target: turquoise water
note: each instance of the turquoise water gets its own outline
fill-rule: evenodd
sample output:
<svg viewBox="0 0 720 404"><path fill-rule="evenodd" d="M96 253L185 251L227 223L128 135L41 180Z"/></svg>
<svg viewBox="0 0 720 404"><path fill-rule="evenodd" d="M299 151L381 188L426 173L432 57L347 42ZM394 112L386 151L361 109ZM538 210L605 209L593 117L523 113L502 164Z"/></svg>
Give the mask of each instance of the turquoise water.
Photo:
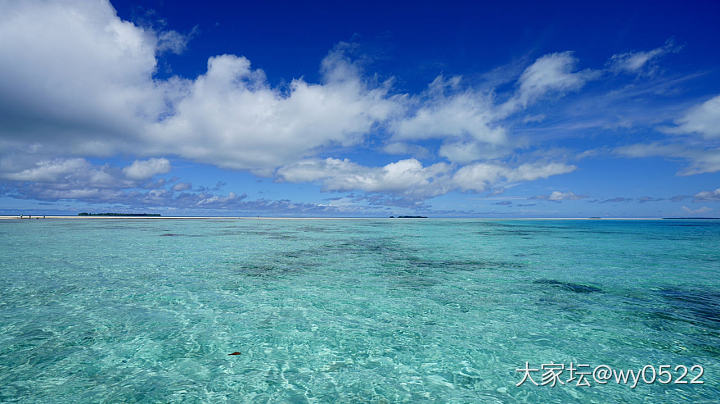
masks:
<svg viewBox="0 0 720 404"><path fill-rule="evenodd" d="M471 220L96 220L0 220L0 402L499 402L718 402L720 393L720 223L709 221L493 221ZM607 365L615 369L637 369L647 365L703 365L702 384L640 384L634 389L625 384L536 386L528 383L516 388L526 361L535 368L548 363Z"/></svg>

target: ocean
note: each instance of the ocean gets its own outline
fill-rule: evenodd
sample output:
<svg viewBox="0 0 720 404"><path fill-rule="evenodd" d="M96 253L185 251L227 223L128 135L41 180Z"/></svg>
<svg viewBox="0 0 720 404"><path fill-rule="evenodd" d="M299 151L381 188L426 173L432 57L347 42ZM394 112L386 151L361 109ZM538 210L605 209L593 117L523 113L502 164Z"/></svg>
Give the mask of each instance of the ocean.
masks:
<svg viewBox="0 0 720 404"><path fill-rule="evenodd" d="M144 219L0 220L0 402L54 403L121 402L457 402L505 403L522 402L718 402L720 395L720 220L497 220L451 219L267 220L217 218L197 220ZM616 376L634 370L625 384Z"/></svg>

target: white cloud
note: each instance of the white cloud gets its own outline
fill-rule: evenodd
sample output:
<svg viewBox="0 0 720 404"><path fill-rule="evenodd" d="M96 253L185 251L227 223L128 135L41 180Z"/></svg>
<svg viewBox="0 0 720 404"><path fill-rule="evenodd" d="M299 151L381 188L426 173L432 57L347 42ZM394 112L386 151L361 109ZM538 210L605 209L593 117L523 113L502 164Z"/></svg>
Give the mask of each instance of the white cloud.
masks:
<svg viewBox="0 0 720 404"><path fill-rule="evenodd" d="M491 97L474 91L457 92L461 78L456 76L448 80L439 75L430 85L423 97L412 100L417 109L409 115L392 123L391 130L394 134L394 138L400 140L456 137L468 137L480 142L495 144L504 143L507 139L505 129L493 123L497 120L497 114ZM447 92L454 93L447 96Z"/></svg>
<svg viewBox="0 0 720 404"><path fill-rule="evenodd" d="M0 178L7 180L35 184L45 190L67 191L74 190L78 193L84 192L90 189L100 190L144 187L146 185L163 185L163 180L152 184L146 181L158 174L165 173L170 170L170 162L165 159L152 159L144 161L136 161L131 165L121 169L106 165L96 166L82 158L72 158L68 159L56 158L57 159L39 161L28 167L13 166L5 163L0 174Z"/></svg>
<svg viewBox="0 0 720 404"><path fill-rule="evenodd" d="M482 143L470 140L471 141L465 141L445 142L440 148L438 152L439 155L448 159L449 161L462 164L471 162L482 159L497 159L508 155L514 148L510 145L495 145Z"/></svg>
<svg viewBox="0 0 720 404"><path fill-rule="evenodd" d="M554 191L547 195L542 195L533 197L532 199L537 199L558 202L565 200L577 200L585 198L585 196L577 195L572 192L568 192Z"/></svg>
<svg viewBox="0 0 720 404"><path fill-rule="evenodd" d="M237 200L244 199L244 196L241 195L239 196L233 192L229 192L227 196L214 195L204 198L200 200L196 203L199 207L210 205L218 204L218 203L222 204L226 204L229 202Z"/></svg>
<svg viewBox="0 0 720 404"><path fill-rule="evenodd" d="M79 158L71 159L56 159L38 162L28 168L0 173L0 178L16 181L27 182L56 186L67 189L80 185L97 188L114 188L120 186L128 186L129 182L121 178L107 166L94 166L84 159Z"/></svg>
<svg viewBox="0 0 720 404"><path fill-rule="evenodd" d="M641 51L618 54L612 56L608 63L610 70L616 73L622 72L637 73L642 71L650 66L649 74L653 73L653 62L661 56L670 52L677 52L679 49L672 40L668 40L664 46L653 49L649 51Z"/></svg>
<svg viewBox="0 0 720 404"><path fill-rule="evenodd" d="M151 79L156 67L156 39L153 34L117 17L112 7L105 1L71 1L3 1L0 6L0 118L4 123L0 131L0 139L7 146L22 148L29 143L35 144L38 152L54 154L66 151L82 155L109 155L123 149L123 143L136 136L148 117L155 117L165 109L163 86Z"/></svg>
<svg viewBox="0 0 720 404"><path fill-rule="evenodd" d="M720 201L720 188L718 188L713 191L702 191L693 196L696 200L715 201Z"/></svg>
<svg viewBox="0 0 720 404"><path fill-rule="evenodd" d="M666 130L671 133L696 133L701 135L707 139L711 139L720 138L720 94L698 105L691 108L684 114L684 116L676 120L677 127Z"/></svg>
<svg viewBox="0 0 720 404"><path fill-rule="evenodd" d="M535 114L537 115L532 115L524 117L522 120L523 123L537 123L541 122L546 119L546 115L544 114Z"/></svg>
<svg viewBox="0 0 720 404"><path fill-rule="evenodd" d="M660 156L687 160L690 164L679 172L678 175L686 176L720 171L720 149L704 147L696 144L666 143L655 143L641 143L624 146L614 149L614 153L623 156L636 158Z"/></svg>
<svg viewBox="0 0 720 404"><path fill-rule="evenodd" d="M306 160L278 169L277 176L287 182L321 182L326 191L347 191L358 190L368 192L379 192L394 193L413 199L423 199L441 195L456 189L481 192L494 185L530 181L573 171L576 167L559 163L528 163L513 168L494 163L477 163L462 167L453 174L451 165L439 163L424 167L419 161L412 159L401 160L381 167L366 167L347 160L328 158L323 160L319 159Z"/></svg>
<svg viewBox="0 0 720 404"><path fill-rule="evenodd" d="M346 159L342 160L332 158L328 158L323 160L317 159L303 161L277 170L278 177L285 181L292 182L309 182L320 181L323 185L324 189L334 191L344 191L359 190L367 192L388 192L416 198L425 198L442 194L448 192L447 183L447 178L450 168L448 164L440 163L425 167L416 159L407 159L388 164L382 167L369 167L358 165Z"/></svg>
<svg viewBox="0 0 720 404"><path fill-rule="evenodd" d="M287 92L271 88L261 70L253 70L246 58L227 55L214 57L209 60L207 73L193 82L184 98L177 103L174 115L153 125L150 132L156 141L156 151L169 150L189 159L235 169L247 169L266 174L283 163L301 158L321 146L333 144L348 146L358 143L376 124L387 119L397 106L387 95L386 87L369 88L357 75L355 67L345 60L341 54L333 52L323 62L325 80L324 84L311 84L299 79L291 81Z"/></svg>
<svg viewBox="0 0 720 404"><path fill-rule="evenodd" d="M138 160L134 161L130 166L123 168L123 173L129 178L135 180L141 180L150 178L158 174L163 174L169 172L171 168L170 162L166 159L162 158L152 158L144 161Z"/></svg>
<svg viewBox="0 0 720 404"><path fill-rule="evenodd" d="M720 149L689 149L680 156L690 159L691 164L683 170L678 174L683 176L717 172L720 171Z"/></svg>
<svg viewBox="0 0 720 404"><path fill-rule="evenodd" d="M173 30L164 31L157 34L158 39L157 48L158 52L168 51L177 54L181 54L186 48L191 35L184 35L178 32Z"/></svg>
<svg viewBox="0 0 720 404"><path fill-rule="evenodd" d="M507 168L496 164L482 163L477 163L463 167L456 172L453 177L453 182L459 186L461 190L483 191L492 184L498 181L509 172Z"/></svg>
<svg viewBox="0 0 720 404"><path fill-rule="evenodd" d="M588 70L574 71L577 61L570 52L547 54L538 59L524 71L518 80L518 85L514 95L503 104L496 105L492 91L482 92L469 89L461 90L462 77L456 76L449 79L439 76L430 84L427 91L419 97L411 97L408 102L410 113L403 117L392 121L390 125L390 131L393 135L392 140L401 141L436 138L445 139L438 153L452 162L467 163L484 159L503 157L515 147L502 121L512 114L538 100L549 93L563 93L578 89L588 81L598 76L598 72ZM530 119L536 121L544 119L544 115L536 115Z"/></svg>
<svg viewBox="0 0 720 404"><path fill-rule="evenodd" d="M521 165L509 172L507 176L508 180L512 182L521 181L530 181L547 178L551 176L569 173L574 171L577 167L573 165L569 165L562 163L528 163Z"/></svg>
<svg viewBox="0 0 720 404"><path fill-rule="evenodd" d="M527 163L514 168L509 167L492 163L476 163L461 168L454 174L453 181L460 189L480 192L486 190L489 186L502 181L509 183L534 180L571 172L575 170L576 166L559 163Z"/></svg>
<svg viewBox="0 0 720 404"><path fill-rule="evenodd" d="M535 180L573 171L576 167L560 163L530 163L512 167L501 161L520 146L510 133L509 116L550 94L563 94L580 88L599 73L576 69L577 61L569 51L542 56L523 71L508 101L498 105L493 90L463 86L461 77L437 77L421 95L393 94L389 83L366 78L360 68L347 58L341 45L321 61L321 79L317 84L298 78L283 86L272 87L261 69L253 68L245 56L221 55L209 58L206 73L192 79L155 77L158 53L184 51L189 37L173 31L157 31L120 20L109 1L54 0L0 1L0 163L0 175L7 180L57 184L47 190L53 192L108 199L117 197L115 187L130 188L171 169L169 161L156 156L172 156L226 168L246 170L292 182L320 181L327 190L359 190L367 192L387 192L414 198L432 197L456 189L482 191L493 185ZM414 157L378 167L364 167L348 160L312 158L331 147L361 145L371 136L384 136L385 152L427 157L428 149L412 142L441 138L438 154L454 164L439 163L425 166ZM679 128L715 138L716 106L715 98L678 121ZM142 158L124 169L92 166L83 157L120 155ZM697 173L720 164L720 153L692 157L705 162L690 169ZM34 161L17 167L3 166L18 154ZM143 193L143 198L166 198L165 193ZM543 114L526 117L526 123L542 121ZM182 191L183 183L166 192Z"/></svg>
<svg viewBox="0 0 720 404"><path fill-rule="evenodd" d="M231 192L226 195L219 195L209 190L190 191L190 183L178 183L166 190L166 181L133 180L128 179L120 168L107 165L98 166L80 158L73 159L57 159L36 163L30 167L11 170L11 165L0 162L0 179L10 180L0 186L0 195L21 199L29 199L43 201L74 200L93 204L112 205L115 210L117 206L134 207L151 207L191 209L240 209L248 212L275 210L273 211L314 212L337 211L333 208L320 206L315 204L293 203L289 201L247 200L245 195L239 195Z"/></svg>
<svg viewBox="0 0 720 404"><path fill-rule="evenodd" d="M126 178L120 169L108 165L96 166L82 158L56 159L41 161L25 168L4 163L0 178L12 181L6 184L6 191L11 190L10 194L16 197L43 200L71 199L104 201L120 197L123 189L137 188L148 184Z"/></svg>
<svg viewBox="0 0 720 404"><path fill-rule="evenodd" d="M79 158L73 158L75 159L44 161L37 163L35 167L29 168L16 172L5 173L3 177L7 179L18 181L51 182L56 181L61 177L83 171L88 171L90 165L85 159Z"/></svg>
<svg viewBox="0 0 720 404"><path fill-rule="evenodd" d="M188 190L192 188L192 184L190 183L185 183L182 182L175 184L172 188L173 191L184 191Z"/></svg>
<svg viewBox="0 0 720 404"><path fill-rule="evenodd" d="M541 57L525 70L518 81L519 85L516 94L502 106L503 111L508 114L520 108L525 107L551 92L562 93L580 89L587 81L599 77L599 72L588 70L573 72L578 60L572 56L572 52L568 52L552 53Z"/></svg>
<svg viewBox="0 0 720 404"><path fill-rule="evenodd" d="M648 157L653 156L675 154L680 151L678 145L667 145L656 143L639 143L620 147L619 147L614 150L615 153L629 157Z"/></svg>
<svg viewBox="0 0 720 404"><path fill-rule="evenodd" d="M347 146L355 144L399 107L401 98L391 97L385 84L372 84L361 79L359 69L347 60L340 49L332 52L322 62L323 82L316 85L297 78L286 88L271 88L260 69L251 69L247 58L224 54L209 59L207 73L194 80L175 79L155 80L156 53L167 49L179 51L184 38L169 31L158 33L121 20L107 1L32 1L0 3L0 91L0 146L5 151L25 151L30 144L37 155L50 157L60 155L105 156L123 153L148 156L173 154L189 159L219 166L268 173L277 166L310 154L318 147L334 144Z"/></svg>
<svg viewBox="0 0 720 404"><path fill-rule="evenodd" d="M154 79L158 53L168 50L180 53L188 38L176 32L145 29L119 18L108 1L46 1L0 2L0 118L5 123L0 130L0 145L6 153L30 150L41 159L59 156L108 156L123 153L140 156L172 155L225 168L250 170L258 174L270 175L275 168L316 154L321 147L357 145L376 129L386 126L397 141L448 137L440 153L451 161L470 162L508 151L508 131L498 122L508 115L494 103L492 93L460 88L461 78L437 78L421 96L391 95L388 84L364 79L358 66L349 61L340 45L321 62L322 82L313 84L301 79L292 80L287 87L272 88L261 69L252 69L248 59L228 54L209 58L207 72L192 81L175 77L167 80ZM573 72L575 59L567 52L542 56L520 76L516 100L524 106L550 91L563 92L580 87L589 77L588 71Z"/></svg>

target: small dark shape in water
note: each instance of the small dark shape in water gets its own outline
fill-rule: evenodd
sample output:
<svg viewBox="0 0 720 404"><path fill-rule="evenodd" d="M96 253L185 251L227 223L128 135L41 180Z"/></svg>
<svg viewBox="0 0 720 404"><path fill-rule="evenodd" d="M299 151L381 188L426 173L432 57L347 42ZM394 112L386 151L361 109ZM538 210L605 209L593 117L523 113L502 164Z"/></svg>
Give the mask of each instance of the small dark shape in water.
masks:
<svg viewBox="0 0 720 404"><path fill-rule="evenodd" d="M161 234L161 236L166 237L180 236L180 234L172 233L163 233L165 234Z"/></svg>
<svg viewBox="0 0 720 404"><path fill-rule="evenodd" d="M593 286L585 285L575 283L556 281L558 280L544 279L540 279L533 282L536 284L543 284L556 286L576 293L587 293L602 292L601 289Z"/></svg>
<svg viewBox="0 0 720 404"><path fill-rule="evenodd" d="M241 352L235 352L228 354L228 356L239 355L241 355Z"/></svg>

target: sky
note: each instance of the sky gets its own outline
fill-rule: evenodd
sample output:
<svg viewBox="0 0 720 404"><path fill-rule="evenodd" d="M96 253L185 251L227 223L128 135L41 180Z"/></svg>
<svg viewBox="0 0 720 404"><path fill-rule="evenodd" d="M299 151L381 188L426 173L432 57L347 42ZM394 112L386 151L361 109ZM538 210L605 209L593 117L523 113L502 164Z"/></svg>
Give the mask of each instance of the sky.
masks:
<svg viewBox="0 0 720 404"><path fill-rule="evenodd" d="M386 217L392 215L424 215L436 217L720 217L720 23L720 1L667 2L439 2L293 2L0 0L0 214L74 214L85 212L159 213L163 215Z"/></svg>

